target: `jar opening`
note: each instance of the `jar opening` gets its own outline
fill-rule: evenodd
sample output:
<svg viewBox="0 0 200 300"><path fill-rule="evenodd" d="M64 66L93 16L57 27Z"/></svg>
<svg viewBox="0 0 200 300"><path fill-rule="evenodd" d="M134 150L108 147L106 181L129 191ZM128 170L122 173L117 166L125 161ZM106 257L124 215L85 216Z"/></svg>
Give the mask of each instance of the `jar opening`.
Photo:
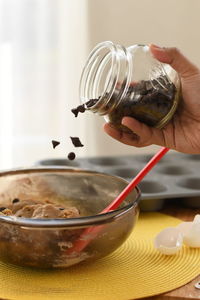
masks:
<svg viewBox="0 0 200 300"><path fill-rule="evenodd" d="M109 41L98 44L96 47L95 47L89 56L82 73L80 81L79 92L81 102L86 105L89 100L88 106L93 112L97 112L101 115L107 114L109 110L112 110L114 105L116 107L122 97L126 91L126 87L128 86L130 79L131 70L130 69L131 64L129 62L131 58L128 54L125 48L119 45L116 45ZM118 91L117 97L115 97L116 101L109 106L109 101L116 90ZM123 89L117 89L117 84L118 86L120 81L123 85Z"/></svg>

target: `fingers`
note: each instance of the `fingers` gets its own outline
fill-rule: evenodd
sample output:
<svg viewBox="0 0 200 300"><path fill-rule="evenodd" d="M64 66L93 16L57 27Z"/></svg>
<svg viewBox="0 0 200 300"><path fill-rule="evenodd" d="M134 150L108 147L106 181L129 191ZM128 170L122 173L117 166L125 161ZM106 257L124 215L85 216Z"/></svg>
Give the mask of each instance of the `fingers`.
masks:
<svg viewBox="0 0 200 300"><path fill-rule="evenodd" d="M136 144L135 142L135 145L138 147L142 147L147 146L152 144L156 144L158 143L158 139L156 137L155 133L155 129L144 124L145 123L140 122L133 118L129 117L124 117L122 120L122 124L127 127L132 131L139 137Z"/></svg>
<svg viewBox="0 0 200 300"><path fill-rule="evenodd" d="M146 126L145 124L140 122L135 119L128 117L124 117L122 120L122 124L130 129L133 133L125 133L121 131L117 130L109 124L108 123L104 125L104 129L106 133L115 139L127 145L129 145L137 147L143 147L148 146L152 144L162 145L164 144L163 137L160 130L155 129L151 127Z"/></svg>
<svg viewBox="0 0 200 300"><path fill-rule="evenodd" d="M191 62L176 48L162 48L158 46L151 44L150 49L154 57L161 62L169 64L174 69L179 73L182 78L186 78L190 77L199 73L199 69Z"/></svg>
<svg viewBox="0 0 200 300"><path fill-rule="evenodd" d="M118 130L111 126L113 125L109 123L105 123L107 124L104 124L104 131L110 136L116 140L127 145L133 146L138 143L137 142L138 136L137 136L134 134L130 133L130 134L122 132L123 131Z"/></svg>

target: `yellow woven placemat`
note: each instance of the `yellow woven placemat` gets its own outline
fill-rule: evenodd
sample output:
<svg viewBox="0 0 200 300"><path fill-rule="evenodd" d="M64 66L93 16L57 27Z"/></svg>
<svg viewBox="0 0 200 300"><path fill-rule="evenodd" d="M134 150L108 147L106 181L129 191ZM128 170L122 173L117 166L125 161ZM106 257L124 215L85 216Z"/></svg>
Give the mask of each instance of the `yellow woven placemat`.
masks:
<svg viewBox="0 0 200 300"><path fill-rule="evenodd" d="M170 226L176 226L181 220L158 213L143 213L140 217L135 229L127 241L116 251L112 254L93 263L86 265L82 264L63 270L38 270L26 268L0 263L0 298L19 300L55 300L94 300L99 299L108 300L119 300L136 299L144 297L148 297L177 288L187 283L200 274L200 249L190 249L185 247L177 254L173 256L165 256L158 253L153 246L153 240L155 235L164 228Z"/></svg>

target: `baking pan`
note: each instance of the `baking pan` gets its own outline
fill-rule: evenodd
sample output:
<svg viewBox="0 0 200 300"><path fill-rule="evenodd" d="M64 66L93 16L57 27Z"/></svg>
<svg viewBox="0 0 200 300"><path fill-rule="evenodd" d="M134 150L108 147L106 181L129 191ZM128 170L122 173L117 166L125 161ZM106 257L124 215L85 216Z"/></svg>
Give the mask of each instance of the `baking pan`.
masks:
<svg viewBox="0 0 200 300"><path fill-rule="evenodd" d="M191 155L174 152L168 154L160 160L158 164L152 169L139 185L142 192L142 200L140 206L142 211L153 211L162 209L167 199L178 198L185 205L195 208L200 208L200 155ZM113 156L92 157L80 158L73 161L64 158L56 159L44 159L36 162L36 165L49 166L64 166L75 167L103 172L110 174L116 175L130 181L144 166L151 158L153 154L143 155Z"/></svg>

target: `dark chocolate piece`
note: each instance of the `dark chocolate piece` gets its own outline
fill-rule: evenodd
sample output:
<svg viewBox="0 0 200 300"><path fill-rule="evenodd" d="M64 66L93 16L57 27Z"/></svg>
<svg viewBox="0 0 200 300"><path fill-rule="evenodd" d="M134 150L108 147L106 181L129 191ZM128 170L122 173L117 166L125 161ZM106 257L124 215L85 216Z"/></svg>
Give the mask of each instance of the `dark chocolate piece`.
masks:
<svg viewBox="0 0 200 300"><path fill-rule="evenodd" d="M61 143L60 142L53 140L52 139L52 143L54 150L56 147L57 146Z"/></svg>
<svg viewBox="0 0 200 300"><path fill-rule="evenodd" d="M20 200L17 198L16 198L12 200L13 205L14 203L18 203Z"/></svg>
<svg viewBox="0 0 200 300"><path fill-rule="evenodd" d="M85 145L83 145L78 137L70 137L72 142L75 147L82 147Z"/></svg>
<svg viewBox="0 0 200 300"><path fill-rule="evenodd" d="M99 99L90 99L90 100L85 103L85 104L87 107L88 108L92 107L93 106L97 103Z"/></svg>
<svg viewBox="0 0 200 300"><path fill-rule="evenodd" d="M68 159L70 160L74 160L75 158L76 157L74 152L70 152L68 155Z"/></svg>
<svg viewBox="0 0 200 300"><path fill-rule="evenodd" d="M4 211L6 208L7 207L0 207L0 212Z"/></svg>
<svg viewBox="0 0 200 300"><path fill-rule="evenodd" d="M85 106L84 105L80 105L79 107L78 105L78 109L80 113L84 113L85 111Z"/></svg>
<svg viewBox="0 0 200 300"><path fill-rule="evenodd" d="M88 100L85 104L80 105L75 108L71 109L71 111L75 116L76 118L78 115L78 113L84 113L86 109L86 108L90 108L95 105L98 101L100 97L97 99L92 99Z"/></svg>
<svg viewBox="0 0 200 300"><path fill-rule="evenodd" d="M84 104L82 105L80 105L76 108L71 109L71 111L75 116L76 117L77 117L79 112L82 113L86 112L85 111L85 107Z"/></svg>
<svg viewBox="0 0 200 300"><path fill-rule="evenodd" d="M75 115L76 118L78 116L79 110L77 108L73 108L72 110L71 108L71 112Z"/></svg>

